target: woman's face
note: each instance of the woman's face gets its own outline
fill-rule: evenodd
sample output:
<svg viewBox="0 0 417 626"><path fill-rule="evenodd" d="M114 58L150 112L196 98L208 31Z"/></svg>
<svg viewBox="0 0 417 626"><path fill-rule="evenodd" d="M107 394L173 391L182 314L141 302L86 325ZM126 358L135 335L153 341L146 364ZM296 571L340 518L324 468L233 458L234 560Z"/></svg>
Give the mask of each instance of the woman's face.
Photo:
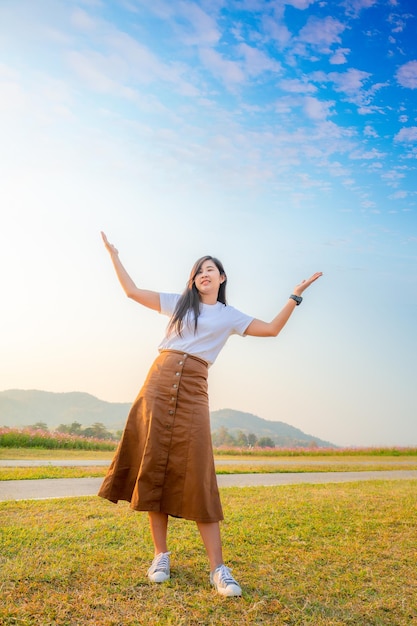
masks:
<svg viewBox="0 0 417 626"><path fill-rule="evenodd" d="M213 260L210 259L203 262L195 277L194 282L197 289L201 296L210 296L214 295L217 296L220 286L224 281L225 277L219 270Z"/></svg>

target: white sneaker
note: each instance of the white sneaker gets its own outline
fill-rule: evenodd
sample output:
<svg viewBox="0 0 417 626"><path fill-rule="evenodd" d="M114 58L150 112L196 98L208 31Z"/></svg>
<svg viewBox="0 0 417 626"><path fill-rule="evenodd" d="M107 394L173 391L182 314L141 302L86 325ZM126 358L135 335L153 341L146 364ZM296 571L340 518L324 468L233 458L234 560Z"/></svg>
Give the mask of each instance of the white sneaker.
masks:
<svg viewBox="0 0 417 626"><path fill-rule="evenodd" d="M230 569L223 564L219 566L214 570L215 571L210 573L210 582L216 589L219 594L226 596L241 596L242 592L241 588L234 578L232 577Z"/></svg>
<svg viewBox="0 0 417 626"><path fill-rule="evenodd" d="M164 553L162 552L155 556L152 562L151 566L148 570L147 574L150 580L153 582L159 583L164 582L170 578L170 557L169 559L170 552Z"/></svg>

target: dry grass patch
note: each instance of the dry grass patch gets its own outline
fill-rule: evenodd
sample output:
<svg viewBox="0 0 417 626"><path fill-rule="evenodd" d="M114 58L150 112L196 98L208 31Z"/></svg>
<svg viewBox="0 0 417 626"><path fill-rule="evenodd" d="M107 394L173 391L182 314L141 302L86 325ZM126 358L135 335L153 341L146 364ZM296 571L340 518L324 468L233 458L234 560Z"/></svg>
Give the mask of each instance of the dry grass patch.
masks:
<svg viewBox="0 0 417 626"><path fill-rule="evenodd" d="M417 553L417 507L414 481L375 482L366 483L223 489L222 494L226 518L222 526L226 559L243 588L243 598L223 599L209 587L206 558L194 523L181 520L171 520L172 579L164 585L151 585L145 576L152 554L146 515L135 513L125 504L114 505L96 498L86 498L0 503L1 544L0 548L1 590L0 623L6 626L111 626L155 625L198 626L276 624L321 626L325 625L408 626L416 619L417 578L415 568Z"/></svg>

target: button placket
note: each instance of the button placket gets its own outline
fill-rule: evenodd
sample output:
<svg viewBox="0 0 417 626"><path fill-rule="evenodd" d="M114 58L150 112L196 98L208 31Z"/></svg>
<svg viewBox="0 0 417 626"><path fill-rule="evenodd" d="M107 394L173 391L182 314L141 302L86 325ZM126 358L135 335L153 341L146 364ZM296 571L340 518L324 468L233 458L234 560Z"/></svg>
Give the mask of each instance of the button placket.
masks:
<svg viewBox="0 0 417 626"><path fill-rule="evenodd" d="M173 422L175 415L176 410L177 392L179 384L175 381L172 385L173 393L171 396L170 403L173 408L168 409L168 415L172 418L172 422L166 424L166 428L170 430L173 426ZM174 373L175 379L179 379L182 373L183 368L186 355L182 355L184 356L178 361L178 367L176 372Z"/></svg>

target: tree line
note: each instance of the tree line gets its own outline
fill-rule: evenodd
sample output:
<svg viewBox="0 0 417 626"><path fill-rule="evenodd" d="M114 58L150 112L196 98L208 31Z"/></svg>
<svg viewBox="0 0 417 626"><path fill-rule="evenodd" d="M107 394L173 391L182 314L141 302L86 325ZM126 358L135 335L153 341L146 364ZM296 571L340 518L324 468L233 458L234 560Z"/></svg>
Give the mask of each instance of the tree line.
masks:
<svg viewBox="0 0 417 626"><path fill-rule="evenodd" d="M214 448L224 446L230 447L249 448L257 447L270 448L277 446L272 438L267 436L258 437L253 433L246 433L241 430L232 433L224 425L212 433L212 440ZM88 438L94 438L104 440L111 440L118 441L121 435L121 431L113 432L108 430L102 423L98 422L88 427L84 427L78 422L75 421L70 424L60 424L54 431L59 433ZM49 432L47 424L43 422L38 422L28 427L35 430L39 430Z"/></svg>
<svg viewBox="0 0 417 626"><path fill-rule="evenodd" d="M98 422L84 428L79 422L73 422L70 424L61 424L54 430L58 433L71 435L80 437L101 439L102 440L112 440L117 441L121 435L121 430L115 433L108 430L102 423ZM49 432L49 429L46 423L42 422L38 422L32 425L27 428Z"/></svg>
<svg viewBox="0 0 417 626"><path fill-rule="evenodd" d="M232 447L247 448L259 447L266 448L274 448L276 445L272 438L267 436L263 436L259 438L253 433L249 433L247 434L241 430L237 430L235 434L233 434L225 427L223 426L212 432L212 439L214 447L228 446Z"/></svg>

